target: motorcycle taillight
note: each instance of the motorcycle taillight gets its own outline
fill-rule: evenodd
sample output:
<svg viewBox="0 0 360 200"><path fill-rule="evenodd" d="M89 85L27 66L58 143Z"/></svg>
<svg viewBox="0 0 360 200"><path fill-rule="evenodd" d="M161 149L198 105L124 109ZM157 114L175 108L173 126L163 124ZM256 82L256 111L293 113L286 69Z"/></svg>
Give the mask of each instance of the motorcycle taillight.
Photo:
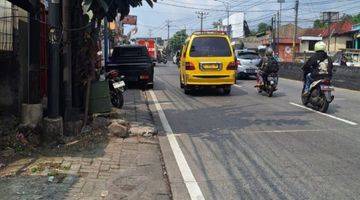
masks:
<svg viewBox="0 0 360 200"><path fill-rule="evenodd" d="M326 79L327 80L323 80L322 83L326 85L330 85L331 84L330 80Z"/></svg>

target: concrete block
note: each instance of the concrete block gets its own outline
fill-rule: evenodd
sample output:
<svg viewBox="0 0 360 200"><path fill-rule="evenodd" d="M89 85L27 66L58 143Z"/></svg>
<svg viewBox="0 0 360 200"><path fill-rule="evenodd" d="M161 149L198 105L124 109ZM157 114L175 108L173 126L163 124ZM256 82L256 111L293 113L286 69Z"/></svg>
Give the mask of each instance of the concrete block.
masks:
<svg viewBox="0 0 360 200"><path fill-rule="evenodd" d="M54 118L49 118L47 117L43 119L43 136L45 140L49 141L53 141L63 137L63 121L62 117Z"/></svg>
<svg viewBox="0 0 360 200"><path fill-rule="evenodd" d="M21 117L21 123L28 126L35 127L41 122L43 115L43 109L42 104L22 104Z"/></svg>

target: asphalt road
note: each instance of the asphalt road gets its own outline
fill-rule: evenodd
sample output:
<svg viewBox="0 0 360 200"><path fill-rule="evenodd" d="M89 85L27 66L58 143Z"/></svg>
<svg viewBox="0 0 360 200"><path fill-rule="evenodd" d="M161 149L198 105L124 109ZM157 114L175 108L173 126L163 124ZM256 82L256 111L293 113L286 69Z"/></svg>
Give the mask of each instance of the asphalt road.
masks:
<svg viewBox="0 0 360 200"><path fill-rule="evenodd" d="M156 66L156 78L153 93L157 99L151 98L152 91L148 91L150 98L150 103L160 130L167 135L160 136L161 146L173 194L174 199L190 199L191 193L197 193L199 198L212 199L360 199L360 124L360 101L360 92L340 89L335 90L335 99L329 109L329 115L322 115L297 106L301 105L299 96L302 86L300 82L284 79L280 79L279 89L272 98L257 93L254 87L255 80L239 80L237 85L232 88L231 96L223 96L215 91L201 91L191 96L186 95L179 87L177 66L170 64ZM170 127L164 127L164 119L161 119L161 112L155 112L160 108L155 106L156 100L159 104ZM175 143L179 145L181 151L175 150L169 135L176 137ZM183 154L185 161L180 158L178 154ZM195 190L193 186L198 186L201 191ZM186 166L190 167L190 172L186 170ZM194 181L188 174L193 175Z"/></svg>

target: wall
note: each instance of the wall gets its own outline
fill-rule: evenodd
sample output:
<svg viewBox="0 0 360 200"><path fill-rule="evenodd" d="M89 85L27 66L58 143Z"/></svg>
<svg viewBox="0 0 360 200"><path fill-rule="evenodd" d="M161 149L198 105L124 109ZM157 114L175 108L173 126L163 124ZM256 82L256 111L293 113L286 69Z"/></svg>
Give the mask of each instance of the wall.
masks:
<svg viewBox="0 0 360 200"><path fill-rule="evenodd" d="M334 74L332 82L334 86L344 88L355 90L360 90L360 68L358 67L335 67L336 71ZM280 77L292 79L297 80L302 80L303 76L303 74L301 68L303 64L285 63L280 63L280 68L279 73Z"/></svg>
<svg viewBox="0 0 360 200"><path fill-rule="evenodd" d="M309 41L307 40L302 40L300 44L300 51L298 52L307 52L309 48Z"/></svg>
<svg viewBox="0 0 360 200"><path fill-rule="evenodd" d="M292 44L288 43L290 44L284 43L280 43L278 47L279 49L279 55L283 62L291 62L292 60ZM300 45L296 44L296 52L300 51L299 50L299 46Z"/></svg>
<svg viewBox="0 0 360 200"><path fill-rule="evenodd" d="M14 28L12 31L14 39L12 39L14 42L11 50L5 49L0 50L0 114L7 114L20 115L20 107L22 102L26 101L28 92L27 93L28 83L27 79L28 77L28 62L29 58L28 53L28 23L26 18L27 12L19 8L16 8L16 16L26 16L24 17L14 18Z"/></svg>
<svg viewBox="0 0 360 200"><path fill-rule="evenodd" d="M330 45L330 51L331 53L335 53L341 50L342 49L346 49L346 41L353 41L353 40L352 36L342 35L344 36L334 36L331 38ZM325 43L328 45L328 38L324 38Z"/></svg>

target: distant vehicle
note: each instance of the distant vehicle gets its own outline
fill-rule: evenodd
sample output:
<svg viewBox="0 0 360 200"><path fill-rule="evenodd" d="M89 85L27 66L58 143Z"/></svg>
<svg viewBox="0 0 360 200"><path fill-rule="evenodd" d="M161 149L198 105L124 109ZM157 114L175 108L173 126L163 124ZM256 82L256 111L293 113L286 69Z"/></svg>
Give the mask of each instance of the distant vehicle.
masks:
<svg viewBox="0 0 360 200"><path fill-rule="evenodd" d="M258 70L258 66L261 60L259 54L254 51L248 50L237 50L236 53L236 57L238 61L237 72L237 77L238 79L243 78L247 78L250 76L256 76Z"/></svg>
<svg viewBox="0 0 360 200"><path fill-rule="evenodd" d="M185 94L190 94L195 89L207 87L216 88L221 88L226 95L230 94L232 85L236 83L236 70L237 66L235 56L232 49L228 35L224 32L214 31L204 31L200 32L194 32L187 40L183 48L180 63L180 85L184 90Z"/></svg>
<svg viewBox="0 0 360 200"><path fill-rule="evenodd" d="M113 70L117 70L120 75L125 75L125 83L134 83L141 86L148 88L153 88L154 64L151 59L148 52L147 48L144 46L132 46L123 46L115 47L112 54L109 58L109 62L106 65L106 70L108 71Z"/></svg>
<svg viewBox="0 0 360 200"><path fill-rule="evenodd" d="M267 76L267 80L263 80L264 82L264 84L260 86L257 87L258 93L261 93L263 91L267 93L268 97L272 97L274 92L277 90L278 80L279 79L277 74L276 73L272 73Z"/></svg>
<svg viewBox="0 0 360 200"><path fill-rule="evenodd" d="M136 41L136 44L141 46L145 46L147 48L149 55L152 59L153 62L156 62L157 61L158 53L156 46L156 43L154 39L140 39Z"/></svg>

